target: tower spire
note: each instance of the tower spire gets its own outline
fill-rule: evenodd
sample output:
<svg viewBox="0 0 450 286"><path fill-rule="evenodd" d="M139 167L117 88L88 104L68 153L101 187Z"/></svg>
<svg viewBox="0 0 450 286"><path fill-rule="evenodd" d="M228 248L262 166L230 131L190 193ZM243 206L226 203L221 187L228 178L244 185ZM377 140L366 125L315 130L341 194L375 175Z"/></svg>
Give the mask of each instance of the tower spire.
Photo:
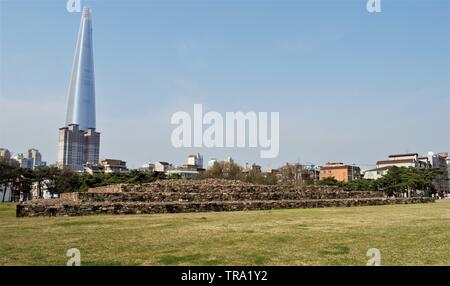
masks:
<svg viewBox="0 0 450 286"><path fill-rule="evenodd" d="M90 10L86 5L83 8L80 26L78 34L77 42L73 64L72 73L69 88L66 125L73 124L78 124L81 131L91 128L96 128L95 101L95 88L94 71L93 52L92 29L92 23Z"/></svg>

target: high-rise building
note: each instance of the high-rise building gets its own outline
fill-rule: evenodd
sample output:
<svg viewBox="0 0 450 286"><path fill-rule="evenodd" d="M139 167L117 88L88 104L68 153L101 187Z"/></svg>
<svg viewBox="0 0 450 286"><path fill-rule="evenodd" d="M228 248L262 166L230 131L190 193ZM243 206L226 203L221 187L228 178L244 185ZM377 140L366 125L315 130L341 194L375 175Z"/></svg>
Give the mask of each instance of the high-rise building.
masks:
<svg viewBox="0 0 450 286"><path fill-rule="evenodd" d="M85 164L91 164L95 165L99 163L99 148L100 134L91 128L86 131L80 130L78 124L70 124L67 126L59 129L58 161L57 164L59 168L68 168L77 171L82 171Z"/></svg>
<svg viewBox="0 0 450 286"><path fill-rule="evenodd" d="M33 169L35 169L42 166L45 166L45 162L42 161L42 156L38 149L28 149L25 154L26 159L27 157L28 163L28 168Z"/></svg>
<svg viewBox="0 0 450 286"><path fill-rule="evenodd" d="M99 161L99 153L100 137L100 133L96 132L94 128L89 128L88 130L84 132L83 137L84 135L84 148L83 152L84 156L84 162L92 164L97 164Z"/></svg>
<svg viewBox="0 0 450 286"><path fill-rule="evenodd" d="M78 171L82 171L85 164L99 164L100 133L96 131L95 96L95 86L93 56L92 22L89 8L85 6L83 9L75 53L71 78L69 87L67 111L66 126L59 129L58 160L57 165L61 168L67 168Z"/></svg>
<svg viewBox="0 0 450 286"><path fill-rule="evenodd" d="M70 124L78 124L81 131L96 127L95 108L95 88L94 71L93 52L92 29L92 23L89 8L85 6L83 9L76 47L69 89L67 110L66 127Z"/></svg>
<svg viewBox="0 0 450 286"><path fill-rule="evenodd" d="M12 161L13 160L17 162L19 167L24 168L28 168L28 160L25 158L23 153L17 153L12 157Z"/></svg>
<svg viewBox="0 0 450 286"><path fill-rule="evenodd" d="M11 158L11 154L9 150L5 148L0 148L0 158L1 158L6 161L9 161Z"/></svg>
<svg viewBox="0 0 450 286"><path fill-rule="evenodd" d="M23 153L19 153L13 156L12 159L18 162L19 167L24 168L33 169L33 170L38 168L46 166L46 162L42 161L42 156L39 150L33 148L27 150Z"/></svg>

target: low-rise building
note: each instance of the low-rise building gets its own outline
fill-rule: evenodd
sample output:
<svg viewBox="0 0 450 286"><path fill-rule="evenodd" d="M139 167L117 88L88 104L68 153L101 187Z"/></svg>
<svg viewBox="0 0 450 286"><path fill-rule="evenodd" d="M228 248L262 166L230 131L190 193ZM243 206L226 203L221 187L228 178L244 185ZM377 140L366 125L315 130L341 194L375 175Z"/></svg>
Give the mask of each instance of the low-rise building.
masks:
<svg viewBox="0 0 450 286"><path fill-rule="evenodd" d="M448 174L448 167L447 163L448 153L446 152L436 153L432 152L428 152L426 156L419 156L418 153L413 153L399 154L389 155L388 160L381 160L376 163L377 167L374 169L368 170L364 172L364 178L369 179L378 179L387 174L390 168L394 167L419 168L437 168L446 169ZM439 193L443 193L449 191L449 186L450 180L447 175L443 176L440 176L434 179L434 184Z"/></svg>
<svg viewBox="0 0 450 286"><path fill-rule="evenodd" d="M147 164L143 164L138 170L145 173L151 173L155 171L155 164L151 163L145 163Z"/></svg>
<svg viewBox="0 0 450 286"><path fill-rule="evenodd" d="M203 167L203 156L199 153L195 154L197 155L189 155L187 161L187 165L191 166L195 166L197 168L202 169Z"/></svg>
<svg viewBox="0 0 450 286"><path fill-rule="evenodd" d="M192 178L199 174L199 171L195 169L176 168L175 169L171 169L166 171L165 174L169 176L172 175L178 175L182 177L183 178Z"/></svg>
<svg viewBox="0 0 450 286"><path fill-rule="evenodd" d="M260 174L261 172L261 166L253 163L254 164L249 165L248 162L245 167L244 167L242 171L243 173Z"/></svg>
<svg viewBox="0 0 450 286"><path fill-rule="evenodd" d="M163 161L156 161L154 165L154 171L156 172L160 172L164 173L171 169L172 169L172 165L170 163Z"/></svg>
<svg viewBox="0 0 450 286"><path fill-rule="evenodd" d="M105 159L100 162L100 164L104 173L128 173L129 171L127 168L126 163L125 161L114 159Z"/></svg>
<svg viewBox="0 0 450 286"><path fill-rule="evenodd" d="M410 167L417 168L421 167L426 168L428 163L421 157L419 157L417 153L408 153L404 154L399 154L389 155L388 160L383 160L377 161L376 166L377 164L377 168L381 168L390 166L390 167L394 166L399 167Z"/></svg>
<svg viewBox="0 0 450 286"><path fill-rule="evenodd" d="M380 178L385 175L392 166L385 166L383 167L371 169L364 171L364 175L363 178L366 179L371 179L376 180Z"/></svg>
<svg viewBox="0 0 450 286"><path fill-rule="evenodd" d="M83 164L84 170L85 172L91 175L92 175L103 172L102 171L102 170L98 164L94 164L88 163L84 165Z"/></svg>
<svg viewBox="0 0 450 286"><path fill-rule="evenodd" d="M318 179L318 172L317 168L311 168L312 165L303 165L299 163L287 163L281 167L277 169L270 169L265 173L269 175L271 174L276 176L279 182L297 184L301 185L311 183Z"/></svg>
<svg viewBox="0 0 450 286"><path fill-rule="evenodd" d="M340 162L329 162L320 168L320 172L319 176L320 180L327 178L332 177L339 181L346 182L350 182L361 178L361 172L360 167L354 165L350 165L344 164Z"/></svg>

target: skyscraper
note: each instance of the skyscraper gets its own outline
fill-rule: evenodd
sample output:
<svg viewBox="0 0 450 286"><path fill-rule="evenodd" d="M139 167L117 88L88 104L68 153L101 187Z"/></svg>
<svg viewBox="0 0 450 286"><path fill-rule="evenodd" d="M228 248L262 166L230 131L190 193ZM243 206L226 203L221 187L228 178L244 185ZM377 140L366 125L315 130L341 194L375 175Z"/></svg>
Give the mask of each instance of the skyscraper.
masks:
<svg viewBox="0 0 450 286"><path fill-rule="evenodd" d="M78 124L81 131L91 128L96 128L95 111L95 91L94 70L93 53L92 30L92 23L90 15L90 10L85 6L83 9L81 21L78 36L71 78L69 88L68 102L67 111L66 126L70 124Z"/></svg>
<svg viewBox="0 0 450 286"><path fill-rule="evenodd" d="M68 168L77 171L82 171L85 163L98 164L99 158L100 133L95 131L96 125L95 102L95 88L93 54L92 27L92 22L89 8L85 6L83 8L73 65L69 88L67 109L66 126L59 129L58 160L57 164L61 168Z"/></svg>

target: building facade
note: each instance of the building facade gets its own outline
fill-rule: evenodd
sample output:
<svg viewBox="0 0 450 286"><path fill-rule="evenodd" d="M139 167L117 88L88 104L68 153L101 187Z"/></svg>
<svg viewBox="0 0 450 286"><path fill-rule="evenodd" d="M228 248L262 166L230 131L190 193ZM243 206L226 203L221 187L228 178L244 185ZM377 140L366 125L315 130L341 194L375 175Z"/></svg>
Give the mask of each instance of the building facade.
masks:
<svg viewBox="0 0 450 286"><path fill-rule="evenodd" d="M42 161L42 156L38 149L28 149L25 154L26 154L25 157L27 160L29 169L36 169L40 167L46 166L46 162Z"/></svg>
<svg viewBox="0 0 450 286"><path fill-rule="evenodd" d="M85 165L95 165L99 163L100 138L100 133L96 131L95 96L95 86L93 56L92 23L90 9L85 6L83 9L76 47L69 89L66 122L66 126L59 129L58 157L57 164L58 168L67 168L76 171L83 171Z"/></svg>
<svg viewBox="0 0 450 286"><path fill-rule="evenodd" d="M19 153L13 156L12 159L13 160L17 162L19 167L23 168L32 169L34 170L38 168L46 166L46 162L42 161L42 156L39 150L33 148L27 150L23 153Z"/></svg>
<svg viewBox="0 0 450 286"><path fill-rule="evenodd" d="M199 153L195 154L197 155L189 155L187 161L187 165L190 166L192 166L201 169L203 168L203 156Z"/></svg>
<svg viewBox="0 0 450 286"><path fill-rule="evenodd" d="M449 189L449 178L447 160L448 156L448 152L444 152L436 153L430 151L427 156L429 160L430 166L432 168L438 168L442 170L444 170L444 174L435 178L434 180L434 184L436 188L438 191L438 193L445 196Z"/></svg>
<svg viewBox="0 0 450 286"><path fill-rule="evenodd" d="M145 173L151 173L155 171L155 164L151 163L145 163L147 164L143 164L138 170Z"/></svg>
<svg viewBox="0 0 450 286"><path fill-rule="evenodd" d="M25 158L23 153L16 153L12 158L12 160L17 162L17 165L21 168L28 168L28 160Z"/></svg>
<svg viewBox="0 0 450 286"><path fill-rule="evenodd" d="M363 178L366 179L371 179L376 180L380 178L385 175L392 166L386 166L384 167L371 169L364 171L364 175Z"/></svg>
<svg viewBox="0 0 450 286"><path fill-rule="evenodd" d="M11 154L9 150L5 148L0 148L0 158L4 159L5 161L9 161L11 158Z"/></svg>
<svg viewBox="0 0 450 286"><path fill-rule="evenodd" d="M57 166L60 168L68 168L75 171L83 171L84 167L83 166L87 164L98 164L99 160L99 148L100 134L93 129L86 131L80 130L78 124L71 124L67 126L59 129L58 157Z"/></svg>
<svg viewBox="0 0 450 286"><path fill-rule="evenodd" d="M419 156L418 153L410 153L389 155L388 160L381 160L376 163L377 167L375 169L371 169L364 172L364 179L379 179L388 173L390 168L394 167L417 168L438 168L446 170L445 175L434 178L433 182L438 192L441 193L450 192L450 177L449 173L450 169L448 163L448 152L435 153L430 151L424 156Z"/></svg>
<svg viewBox="0 0 450 286"><path fill-rule="evenodd" d="M347 165L340 162L330 163L330 162L320 167L320 172L319 176L320 180L327 178L332 177L339 181L346 182L350 182L361 178L361 172L360 167L353 165Z"/></svg>
<svg viewBox="0 0 450 286"><path fill-rule="evenodd" d="M183 168L173 168L175 169L170 169L165 172L165 174L169 176L173 175L177 175L183 178L187 179L192 178L198 175L199 173L199 171L195 169Z"/></svg>
<svg viewBox="0 0 450 286"><path fill-rule="evenodd" d="M112 159L105 159L101 161L101 166L103 170L104 173L128 173L129 171L126 165L126 162L122 160Z"/></svg>
<svg viewBox="0 0 450 286"><path fill-rule="evenodd" d="M423 158L420 158L417 153L409 153L405 154L399 154L389 155L388 160L383 160L377 161L376 166L377 164L377 168L380 168L392 166L401 167L410 167L417 168L421 167L426 168L428 164L427 160L423 160Z"/></svg>
<svg viewBox="0 0 450 286"><path fill-rule="evenodd" d="M157 172L164 173L168 171L169 170L173 169L171 164L167 162L161 161L156 161L154 165L154 171Z"/></svg>

